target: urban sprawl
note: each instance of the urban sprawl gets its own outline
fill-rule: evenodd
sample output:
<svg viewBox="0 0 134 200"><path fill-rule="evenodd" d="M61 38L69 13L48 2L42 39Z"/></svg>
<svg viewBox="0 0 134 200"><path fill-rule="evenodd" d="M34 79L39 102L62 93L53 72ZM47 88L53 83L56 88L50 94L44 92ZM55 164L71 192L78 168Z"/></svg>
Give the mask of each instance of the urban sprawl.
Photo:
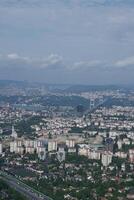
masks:
<svg viewBox="0 0 134 200"><path fill-rule="evenodd" d="M0 89L0 168L1 180L11 187L8 180L13 178L20 187L24 184L36 191L40 192L37 199L45 199L46 194L46 199L61 200L119 200L134 199L134 102L134 94L133 90L119 89L107 89L82 92L74 92L70 91L62 93L58 92L47 92L45 88L37 89L20 89L13 87L10 94L10 88ZM8 199L12 195L5 191L0 187L0 199ZM48 105L44 103L47 99L52 100L53 98L58 100L59 105ZM25 199L30 195L18 190ZM82 100L82 103L78 102L77 99ZM75 99L76 103L70 104ZM63 106L63 101L68 103Z"/></svg>

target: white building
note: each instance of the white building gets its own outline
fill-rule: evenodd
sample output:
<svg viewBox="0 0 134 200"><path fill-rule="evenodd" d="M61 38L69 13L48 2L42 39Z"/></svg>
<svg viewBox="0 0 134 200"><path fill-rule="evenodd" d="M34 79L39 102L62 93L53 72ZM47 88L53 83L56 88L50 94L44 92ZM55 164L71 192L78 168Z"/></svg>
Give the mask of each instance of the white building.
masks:
<svg viewBox="0 0 134 200"><path fill-rule="evenodd" d="M10 142L10 152L13 153L23 154L24 153L24 149L22 140L17 140Z"/></svg>
<svg viewBox="0 0 134 200"><path fill-rule="evenodd" d="M11 153L15 153L17 148L17 142L15 141L11 142L10 143L10 151Z"/></svg>
<svg viewBox="0 0 134 200"><path fill-rule="evenodd" d="M42 140L35 140L34 143L34 147L36 148L45 146L44 145L44 141Z"/></svg>
<svg viewBox="0 0 134 200"><path fill-rule="evenodd" d="M121 152L117 152L116 151L115 156L122 158L127 158L127 153Z"/></svg>
<svg viewBox="0 0 134 200"><path fill-rule="evenodd" d="M122 140L118 140L117 145L118 145L118 149L122 149L123 141Z"/></svg>
<svg viewBox="0 0 134 200"><path fill-rule="evenodd" d="M0 144L0 154L4 153L3 152L3 147L1 142Z"/></svg>
<svg viewBox="0 0 134 200"><path fill-rule="evenodd" d="M15 153L22 154L24 153L24 148L22 147L18 147L17 146L16 151Z"/></svg>
<svg viewBox="0 0 134 200"><path fill-rule="evenodd" d="M35 148L33 147L26 147L25 149L26 153L33 154L35 153Z"/></svg>
<svg viewBox="0 0 134 200"><path fill-rule="evenodd" d="M128 138L124 138L123 141L124 144L126 145L130 145L130 140Z"/></svg>
<svg viewBox="0 0 134 200"><path fill-rule="evenodd" d="M102 155L102 156L101 160L104 167L107 167L112 161L112 154L108 152L104 152Z"/></svg>
<svg viewBox="0 0 134 200"><path fill-rule="evenodd" d="M96 151L92 150L94 151L89 151L88 154L88 158L91 159L100 160L101 157L101 153L97 151Z"/></svg>
<svg viewBox="0 0 134 200"><path fill-rule="evenodd" d="M34 148L34 140L25 140L24 143L25 147L28 148L26 147L30 147Z"/></svg>
<svg viewBox="0 0 134 200"><path fill-rule="evenodd" d="M17 133L14 128L14 126L12 126L12 132L11 137L15 139L18 137Z"/></svg>
<svg viewBox="0 0 134 200"><path fill-rule="evenodd" d="M121 166L121 170L124 171L126 170L126 167L124 162Z"/></svg>
<svg viewBox="0 0 134 200"><path fill-rule="evenodd" d="M48 152L55 151L57 151L57 141L53 140L49 140L48 143Z"/></svg>
<svg viewBox="0 0 134 200"><path fill-rule="evenodd" d="M66 142L66 146L70 148L74 147L75 145L75 140L71 139L67 139Z"/></svg>
<svg viewBox="0 0 134 200"><path fill-rule="evenodd" d="M134 149L130 149L129 152L129 161L132 163L134 163Z"/></svg>
<svg viewBox="0 0 134 200"><path fill-rule="evenodd" d="M88 148L83 146L84 147L79 148L78 153L80 155L82 155L88 157L88 153L89 149Z"/></svg>

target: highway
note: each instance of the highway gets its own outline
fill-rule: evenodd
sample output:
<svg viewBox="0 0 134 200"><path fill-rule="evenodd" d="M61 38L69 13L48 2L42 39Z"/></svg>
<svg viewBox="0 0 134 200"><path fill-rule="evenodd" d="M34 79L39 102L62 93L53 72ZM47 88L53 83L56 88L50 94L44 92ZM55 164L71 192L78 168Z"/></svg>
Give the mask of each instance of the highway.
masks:
<svg viewBox="0 0 134 200"><path fill-rule="evenodd" d="M30 187L16 178L6 173L7 172L0 171L0 176L9 186L13 188L17 191L21 193L22 195L26 197L26 199L31 200L54 200L49 197Z"/></svg>

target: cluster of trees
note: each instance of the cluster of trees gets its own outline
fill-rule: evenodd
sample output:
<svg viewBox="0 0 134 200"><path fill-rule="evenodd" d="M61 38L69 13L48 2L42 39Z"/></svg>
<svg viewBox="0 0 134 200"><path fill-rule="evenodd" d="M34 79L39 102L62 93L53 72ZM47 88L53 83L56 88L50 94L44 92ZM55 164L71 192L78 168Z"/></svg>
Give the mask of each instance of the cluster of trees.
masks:
<svg viewBox="0 0 134 200"><path fill-rule="evenodd" d="M20 136L25 134L26 135L31 135L31 132L32 134L34 130L30 127L33 125L37 125L42 121L42 117L40 116L35 116L31 117L25 120L23 120L17 123L15 127L18 131L16 132L18 132Z"/></svg>
<svg viewBox="0 0 134 200"><path fill-rule="evenodd" d="M43 106L69 106L76 107L76 105L81 105L85 107L89 107L90 106L90 102L89 100L82 97L76 96L63 96L49 95L51 96L46 96L41 99L40 102Z"/></svg>
<svg viewBox="0 0 134 200"><path fill-rule="evenodd" d="M118 98L109 98L104 104L104 106L108 107L117 106L125 106L123 107L128 106L134 106L134 101L127 99L129 98L124 99Z"/></svg>
<svg viewBox="0 0 134 200"><path fill-rule="evenodd" d="M12 200L10 199L17 200L26 200L26 198L24 197L19 193L10 187L1 179L0 180L0 200L6 199L7 200Z"/></svg>

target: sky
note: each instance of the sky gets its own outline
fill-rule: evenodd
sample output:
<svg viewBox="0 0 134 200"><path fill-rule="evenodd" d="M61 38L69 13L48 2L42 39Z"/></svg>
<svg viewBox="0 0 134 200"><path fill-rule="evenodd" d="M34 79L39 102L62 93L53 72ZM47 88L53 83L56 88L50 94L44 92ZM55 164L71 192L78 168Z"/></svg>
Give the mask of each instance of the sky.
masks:
<svg viewBox="0 0 134 200"><path fill-rule="evenodd" d="M134 84L134 0L0 0L0 79L13 80L23 80L61 84L65 83L74 84L104 85L111 84Z"/></svg>

